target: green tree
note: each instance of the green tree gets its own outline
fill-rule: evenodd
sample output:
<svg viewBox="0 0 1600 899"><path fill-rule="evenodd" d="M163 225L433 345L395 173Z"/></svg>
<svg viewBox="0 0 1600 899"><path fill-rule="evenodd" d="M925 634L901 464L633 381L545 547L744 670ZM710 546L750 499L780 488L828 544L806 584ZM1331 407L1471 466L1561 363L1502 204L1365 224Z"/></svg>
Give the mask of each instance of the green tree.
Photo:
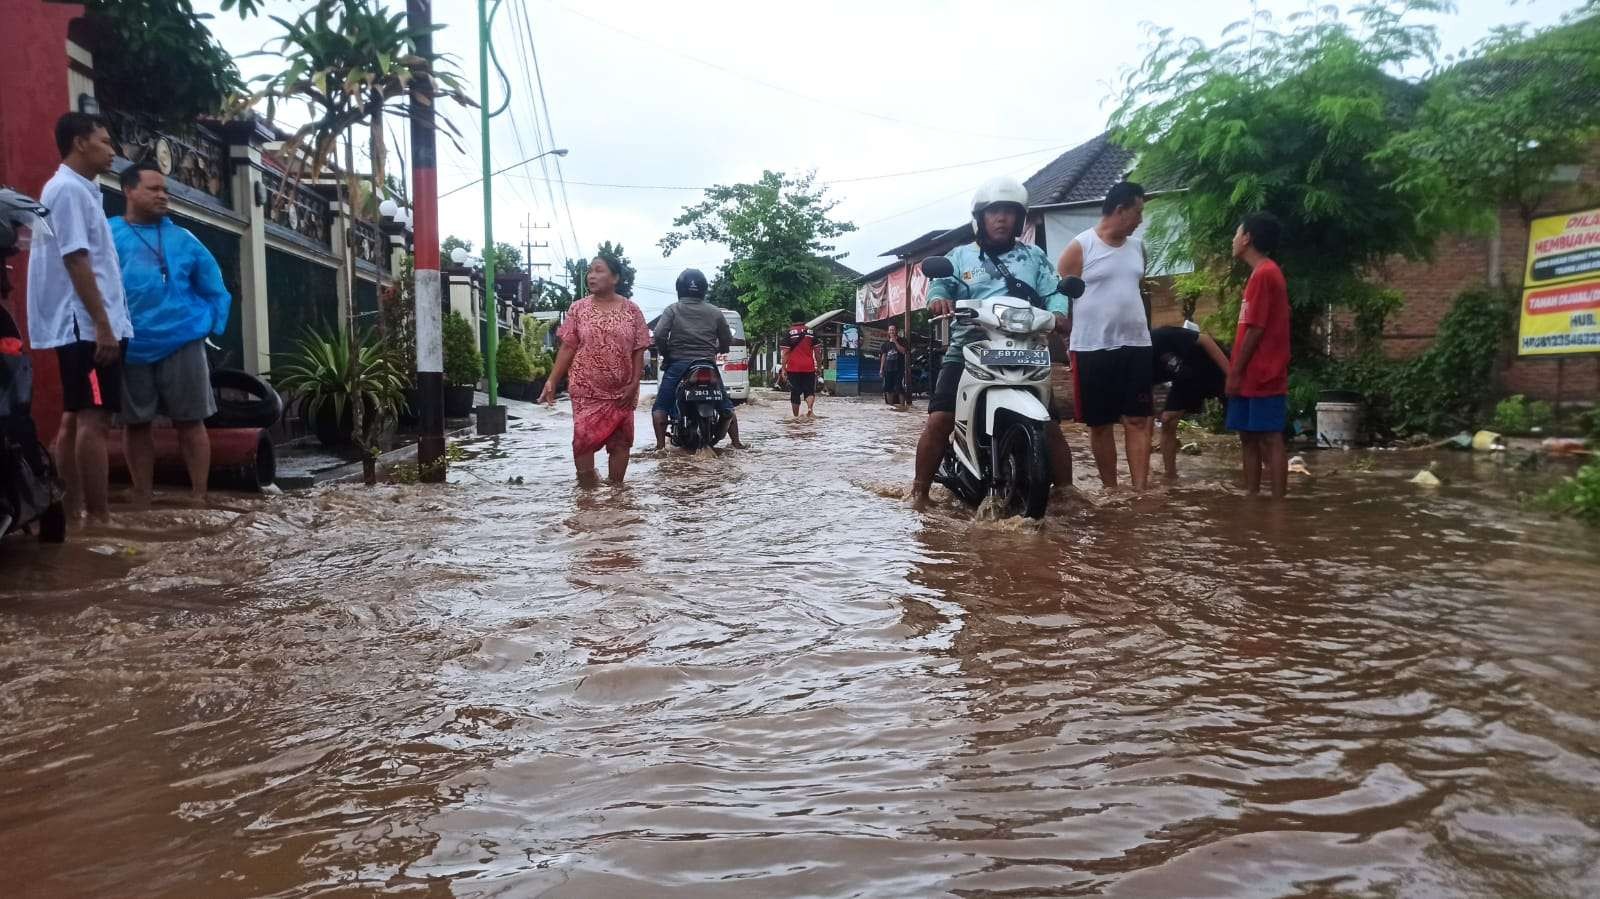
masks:
<svg viewBox="0 0 1600 899"><path fill-rule="evenodd" d="M708 289L707 301L721 308L738 311L743 318L748 311L738 288L734 283L728 264L724 262L711 279Z"/></svg>
<svg viewBox="0 0 1600 899"><path fill-rule="evenodd" d="M1494 227L1499 209L1512 205L1527 225L1560 192L1573 186L1555 176L1562 168L1587 162L1600 133L1600 6L1590 4L1559 25L1529 33L1523 25L1501 28L1475 46L1471 56L1427 82L1428 95L1413 128L1395 137L1383 160L1405 162L1396 186L1418 199L1428 211L1458 222L1464 229L1487 230Z"/></svg>
<svg viewBox="0 0 1600 899"><path fill-rule="evenodd" d="M1431 60L1438 42L1433 28L1410 21L1412 12L1443 12L1448 4L1431 0L1378 0L1357 8L1353 22L1336 12L1315 11L1289 17L1282 31L1264 14L1228 27L1219 45L1174 36L1170 29L1154 31L1155 45L1141 65L1125 74L1113 123L1117 140L1140 155L1135 176L1149 186L1180 185L1187 189L1153 210L1150 245L1194 261L1197 271L1226 274L1231 317L1236 317L1242 269L1230 263L1231 238L1242 216L1262 209L1275 213L1285 224L1284 244L1278 256L1288 277L1293 316L1292 345L1297 360L1320 356L1321 344L1312 335L1313 320L1334 306L1354 309L1367 331L1395 306L1396 296L1363 280L1367 272L1395 254L1410 259L1426 258L1448 220L1429 211L1406 186L1408 160L1381 152L1407 128L1422 98L1420 88L1387 74L1405 64Z"/></svg>
<svg viewBox="0 0 1600 899"><path fill-rule="evenodd" d="M522 271L524 263L521 250L513 245L502 242L496 242L493 253L494 270L498 276L515 271Z"/></svg>
<svg viewBox="0 0 1600 899"><path fill-rule="evenodd" d="M731 258L724 268L745 307L741 310L747 332L757 339L773 336L787 326L790 309L820 311L832 301L838 278L823 261L834 252L831 240L856 229L851 223L833 220L831 213L837 202L827 199L825 187L815 185L813 174L790 178L780 172L766 171L758 182L710 187L701 203L686 208L674 221L674 228L659 243L666 256L688 241L700 241L725 245Z"/></svg>
<svg viewBox="0 0 1600 899"><path fill-rule="evenodd" d="M87 47L94 55L97 97L107 108L146 117L168 127L190 126L198 115L216 115L230 96L244 86L233 59L205 26L211 15L196 13L190 0L89 0L83 5ZM240 16L255 13L255 3L240 3Z"/></svg>

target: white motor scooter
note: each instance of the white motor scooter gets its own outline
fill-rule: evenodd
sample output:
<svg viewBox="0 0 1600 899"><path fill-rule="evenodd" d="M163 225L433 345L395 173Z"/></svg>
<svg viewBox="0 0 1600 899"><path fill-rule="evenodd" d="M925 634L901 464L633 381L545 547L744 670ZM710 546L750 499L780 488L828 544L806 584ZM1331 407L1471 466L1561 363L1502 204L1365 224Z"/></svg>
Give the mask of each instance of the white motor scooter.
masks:
<svg viewBox="0 0 1600 899"><path fill-rule="evenodd" d="M993 496L1001 516L1043 517L1048 503L1052 477L1046 428L1054 426L1049 415L1051 360L1046 336L1055 328L1055 315L1019 297L999 296L982 300L957 300L952 318L976 324L985 335L963 347L964 371L957 390L954 430L934 478L970 505L977 506L985 496ZM945 257L930 257L921 263L922 272L930 279L952 277L953 264ZM1071 299L1082 295L1084 285L1077 277L1064 280L1059 291Z"/></svg>

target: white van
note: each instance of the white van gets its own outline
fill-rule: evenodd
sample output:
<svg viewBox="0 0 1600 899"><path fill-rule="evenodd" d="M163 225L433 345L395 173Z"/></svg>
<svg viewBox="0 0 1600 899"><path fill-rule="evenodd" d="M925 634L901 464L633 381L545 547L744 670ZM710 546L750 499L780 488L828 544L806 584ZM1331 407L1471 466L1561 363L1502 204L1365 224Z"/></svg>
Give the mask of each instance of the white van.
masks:
<svg viewBox="0 0 1600 899"><path fill-rule="evenodd" d="M722 309L733 334L729 353L718 355L717 362L724 386L734 404L744 403L749 398L749 357L747 347L745 329L740 315L736 310Z"/></svg>

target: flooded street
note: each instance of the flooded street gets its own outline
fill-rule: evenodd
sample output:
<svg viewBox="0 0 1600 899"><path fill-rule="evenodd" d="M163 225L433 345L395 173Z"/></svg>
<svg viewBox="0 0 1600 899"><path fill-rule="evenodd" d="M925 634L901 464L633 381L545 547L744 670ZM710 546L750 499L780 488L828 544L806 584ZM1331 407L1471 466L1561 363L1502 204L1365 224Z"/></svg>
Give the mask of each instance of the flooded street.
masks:
<svg viewBox="0 0 1600 899"><path fill-rule="evenodd" d="M1100 497L1082 432L1069 431L1085 500L1036 525L980 521L950 499L919 516L901 499L922 414L825 397L817 421L795 422L766 393L740 414L750 452L636 457L627 489L575 490L569 461L570 416L542 411L452 470L452 489L339 487L268 499L227 497L228 511L125 513L117 532L55 548L8 540L0 555L0 881L17 897L604 896L1587 896L1600 887L1600 540L1580 527L1519 512L1502 468L1466 454L1446 460L1447 487L1431 492L1406 483L1425 456L1314 454L1286 504L1250 501L1229 486L1237 460L1224 441L1181 461L1187 479L1152 497Z"/></svg>

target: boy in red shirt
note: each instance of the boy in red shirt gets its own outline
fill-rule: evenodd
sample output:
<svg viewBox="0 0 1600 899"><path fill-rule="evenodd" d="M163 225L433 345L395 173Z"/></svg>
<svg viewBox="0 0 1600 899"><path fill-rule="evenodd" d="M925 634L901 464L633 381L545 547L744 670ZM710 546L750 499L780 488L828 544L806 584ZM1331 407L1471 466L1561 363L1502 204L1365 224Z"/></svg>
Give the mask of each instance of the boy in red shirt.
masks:
<svg viewBox="0 0 1600 899"><path fill-rule="evenodd" d="M1289 306L1285 278L1279 266L1268 256L1278 249L1281 231L1278 219L1267 213L1256 213L1246 217L1237 230L1232 243L1232 255L1250 265L1252 272L1246 287L1225 391L1228 398L1227 427L1240 433L1246 489L1251 496L1260 493L1263 469L1270 480L1272 496L1278 498L1285 496L1287 483L1287 456L1284 436L1287 408L1288 365L1290 356Z"/></svg>

